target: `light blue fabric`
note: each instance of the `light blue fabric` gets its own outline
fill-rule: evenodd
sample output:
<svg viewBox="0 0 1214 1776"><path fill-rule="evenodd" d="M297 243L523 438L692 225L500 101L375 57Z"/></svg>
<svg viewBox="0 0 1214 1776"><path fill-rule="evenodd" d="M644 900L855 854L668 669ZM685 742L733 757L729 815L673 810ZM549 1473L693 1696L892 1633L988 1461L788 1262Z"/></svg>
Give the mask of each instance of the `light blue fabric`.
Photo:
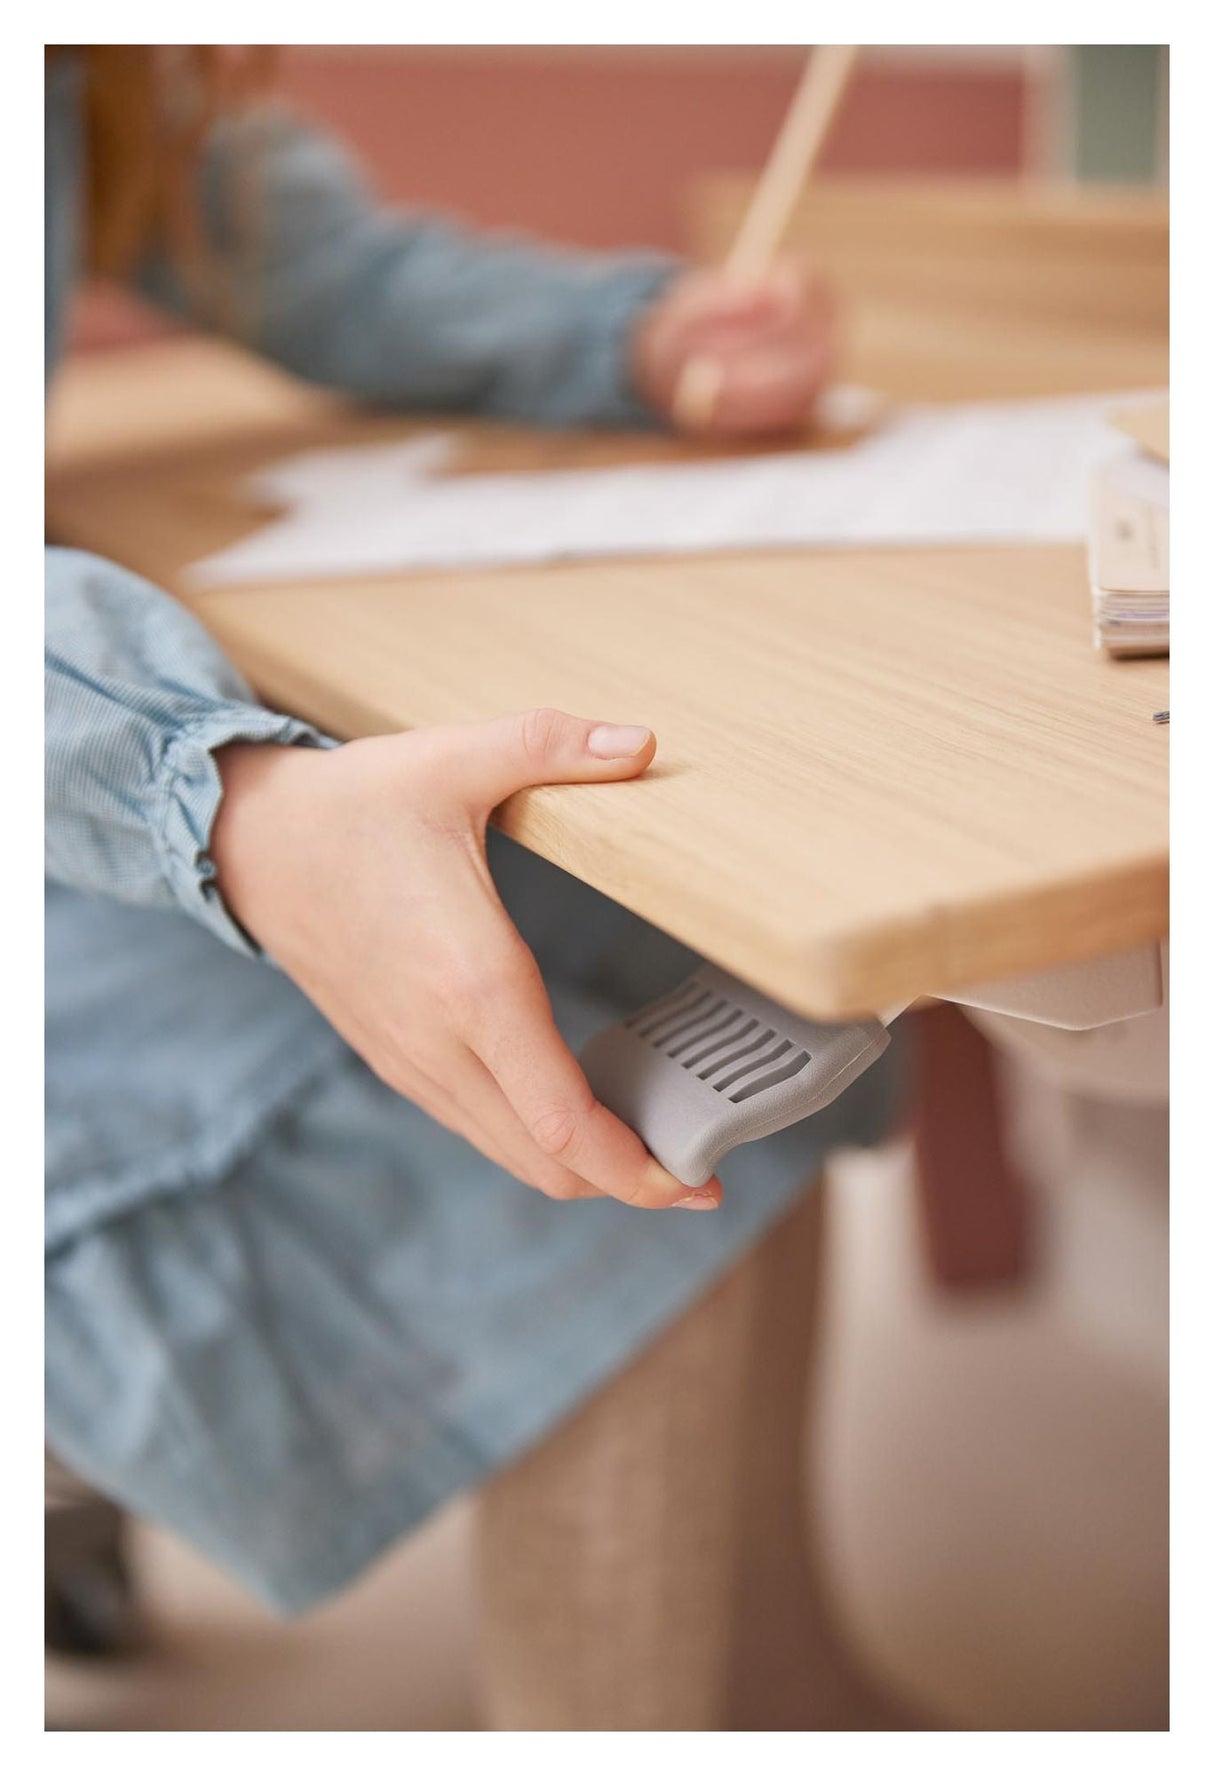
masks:
<svg viewBox="0 0 1214 1776"><path fill-rule="evenodd" d="M626 339L640 309L668 280L673 266L656 253L617 257L562 251L502 235L476 236L428 213L403 217L374 203L356 166L336 143L304 128L287 113L269 107L217 128L206 162L204 189L211 234L230 273L214 299L218 321L297 375L376 402L413 408L470 410L540 425L650 425L654 422L628 382ZM168 260L152 257L140 273L144 293L187 314L197 310ZM242 235L235 218L244 210L250 215Z"/></svg>
<svg viewBox="0 0 1214 1776"><path fill-rule="evenodd" d="M59 1245L47 1271L53 1441L62 1458L138 1511L169 1523L279 1609L299 1610L323 1598L437 1505L513 1458L620 1366L790 1206L832 1146L871 1139L888 1117L895 1076L882 1064L814 1121L737 1152L722 1165L726 1204L713 1215L644 1213L603 1201L559 1206L518 1184L383 1085L347 1050L277 1104L273 1119L222 1173L196 1188L173 1187ZM575 1045L640 996L678 979L689 959L658 933L504 840L495 845L494 876L525 932L547 931L540 948L559 1023ZM147 915L107 906L108 940ZM197 946L226 954L202 931Z"/></svg>
<svg viewBox="0 0 1214 1776"><path fill-rule="evenodd" d="M230 739L324 745L311 728L264 708L189 614L125 569L70 550L48 552L47 1279L48 1438L69 1465L139 1511L173 1524L278 1608L300 1609L337 1587L435 1505L536 1440L746 1249L794 1199L831 1146L880 1137L896 1086L890 1066L877 1067L821 1118L735 1154L723 1169L728 1207L714 1215L650 1215L605 1203L555 1205L526 1190L378 1082L285 977L257 954L221 904L206 848L221 792L212 752ZM470 407L535 420L641 422L625 371L624 338L667 272L650 261L588 261L470 237L376 209L339 152L278 116L259 126L261 248L253 258L235 251L226 197L241 144L229 131L209 157L206 184L211 229L233 268L230 313L253 315L260 348L302 373L380 400ZM490 860L505 902L537 955L571 1041L674 982L694 960L667 938L550 866L494 836ZM80 167L77 70L57 63L47 84L47 341L53 357L74 257ZM148 264L143 281L171 303L186 300L162 265Z"/></svg>

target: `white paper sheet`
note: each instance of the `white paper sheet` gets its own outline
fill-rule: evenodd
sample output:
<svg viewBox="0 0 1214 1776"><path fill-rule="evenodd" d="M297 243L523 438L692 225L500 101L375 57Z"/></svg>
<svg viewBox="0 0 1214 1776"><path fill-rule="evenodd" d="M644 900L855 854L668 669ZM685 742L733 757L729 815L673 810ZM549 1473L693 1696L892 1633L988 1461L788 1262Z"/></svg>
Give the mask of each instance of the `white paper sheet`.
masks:
<svg viewBox="0 0 1214 1776"><path fill-rule="evenodd" d="M1081 541L1086 535L1092 472L1117 446L1105 414L1123 396L1098 396L896 409L872 435L846 447L730 460L529 473L442 476L456 440L436 433L403 444L317 451L292 458L255 477L251 490L290 508L250 537L194 565L188 576L195 587L431 569L544 562L556 559L809 546L834 547L940 543Z"/></svg>

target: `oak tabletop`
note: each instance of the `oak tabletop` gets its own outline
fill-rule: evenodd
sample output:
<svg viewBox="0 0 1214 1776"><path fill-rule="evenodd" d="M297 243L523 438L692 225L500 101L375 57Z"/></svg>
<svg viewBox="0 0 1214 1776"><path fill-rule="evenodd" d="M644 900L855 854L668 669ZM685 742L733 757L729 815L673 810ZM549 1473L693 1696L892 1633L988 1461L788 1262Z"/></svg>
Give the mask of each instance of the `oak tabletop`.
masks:
<svg viewBox="0 0 1214 1776"><path fill-rule="evenodd" d="M800 1012L839 1017L1139 944L1167 933L1167 729L1150 718L1168 703L1166 661L1110 661L1093 652L1085 551L1071 547L951 547L643 559L222 589L187 599L267 700L347 738L545 704L654 727L660 742L656 766L638 783L527 790L498 811L504 831ZM241 482L252 469L314 443L401 436L414 428L397 419L361 414L217 343L185 337L71 360L53 396L49 428L48 529L52 538L118 559L183 597L182 568L258 524ZM539 467L686 455L689 447L657 438L535 434L482 425L462 427L459 469Z"/></svg>

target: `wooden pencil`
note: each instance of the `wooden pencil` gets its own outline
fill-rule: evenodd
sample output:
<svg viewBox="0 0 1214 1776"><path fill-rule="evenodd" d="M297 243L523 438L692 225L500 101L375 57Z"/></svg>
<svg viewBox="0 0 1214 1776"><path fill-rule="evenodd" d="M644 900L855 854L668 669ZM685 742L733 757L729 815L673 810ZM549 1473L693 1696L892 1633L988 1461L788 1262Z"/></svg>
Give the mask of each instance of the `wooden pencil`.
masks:
<svg viewBox="0 0 1214 1776"><path fill-rule="evenodd" d="M796 202L812 175L836 115L858 54L858 45L818 45L810 55L776 141L756 185L726 263L726 273L741 283L760 279L777 252ZM676 421L695 429L707 424L720 393L722 373L718 362L703 358L690 360L681 374L673 405Z"/></svg>

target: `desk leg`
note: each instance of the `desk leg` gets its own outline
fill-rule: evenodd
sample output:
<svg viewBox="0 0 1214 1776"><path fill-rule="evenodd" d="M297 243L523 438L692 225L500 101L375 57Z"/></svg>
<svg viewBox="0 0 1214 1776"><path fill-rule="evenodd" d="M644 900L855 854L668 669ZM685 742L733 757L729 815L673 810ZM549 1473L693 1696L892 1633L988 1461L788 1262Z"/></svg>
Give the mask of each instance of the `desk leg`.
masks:
<svg viewBox="0 0 1214 1776"><path fill-rule="evenodd" d="M939 1004L916 1015L919 1077L912 1122L922 1231L931 1275L939 1286L954 1291L1026 1280L1032 1265L1033 1230L1029 1187L1011 1162L1001 1135L995 1052L984 1035L952 1004Z"/></svg>
<svg viewBox="0 0 1214 1776"><path fill-rule="evenodd" d="M880 1692L849 1651L813 1540L823 1533L822 1512L807 1494L806 1433L821 1302L823 1188L813 1191L738 1265L545 1442L487 1484L480 1501L480 1562L488 1720L495 1730L779 1730L891 1728L923 1724Z"/></svg>

